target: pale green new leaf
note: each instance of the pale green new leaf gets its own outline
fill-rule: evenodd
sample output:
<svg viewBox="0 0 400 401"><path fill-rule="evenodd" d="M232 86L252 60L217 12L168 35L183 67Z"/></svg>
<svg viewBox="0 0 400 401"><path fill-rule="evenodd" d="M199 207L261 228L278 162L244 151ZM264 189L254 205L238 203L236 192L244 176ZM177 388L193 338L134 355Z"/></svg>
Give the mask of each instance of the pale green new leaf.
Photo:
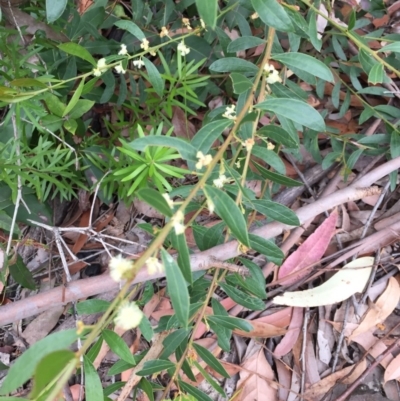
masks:
<svg viewBox="0 0 400 401"><path fill-rule="evenodd" d="M89 52L87 49L80 45L76 43L72 42L67 42L69 43L63 43L59 45L58 44L58 48L66 53L67 53L80 58L90 63L94 66L97 66L97 62Z"/></svg>
<svg viewBox="0 0 400 401"><path fill-rule="evenodd" d="M212 29L214 29L216 25L218 6L218 0L196 0L196 7L200 16L200 17L204 22L204 23Z"/></svg>
<svg viewBox="0 0 400 401"><path fill-rule="evenodd" d="M46 0L46 13L47 23L51 23L57 20L63 13L65 9L68 2L68 0Z"/></svg>
<svg viewBox="0 0 400 401"><path fill-rule="evenodd" d="M151 84L156 93L161 97L163 96L164 87L165 83L158 70L151 61L145 57L141 60L143 60L148 74L149 81Z"/></svg>
<svg viewBox="0 0 400 401"><path fill-rule="evenodd" d="M134 22L126 20L120 20L116 22L115 21L114 25L122 29L127 31L140 40L144 40L145 36L142 30Z"/></svg>
<svg viewBox="0 0 400 401"><path fill-rule="evenodd" d="M258 67L254 64L248 61L239 58L233 57L225 57L214 62L209 66L210 70L217 72L230 72L249 73L255 75L258 71Z"/></svg>
<svg viewBox="0 0 400 401"><path fill-rule="evenodd" d="M84 77L80 82L73 95L70 101L66 107L63 112L62 117L65 117L76 105L82 93L84 85Z"/></svg>

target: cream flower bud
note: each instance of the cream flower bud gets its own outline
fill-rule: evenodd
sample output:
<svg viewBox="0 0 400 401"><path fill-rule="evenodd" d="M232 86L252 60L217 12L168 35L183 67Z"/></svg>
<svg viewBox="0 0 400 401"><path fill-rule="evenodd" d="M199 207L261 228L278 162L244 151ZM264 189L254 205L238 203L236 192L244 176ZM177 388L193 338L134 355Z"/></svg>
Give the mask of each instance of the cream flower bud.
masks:
<svg viewBox="0 0 400 401"><path fill-rule="evenodd" d="M183 223L184 219L184 215L183 215L182 211L177 211L177 212L172 218L174 228L177 235L182 234L184 234L185 230L185 227Z"/></svg>
<svg viewBox="0 0 400 401"><path fill-rule="evenodd" d="M122 74L126 73L126 70L123 68L122 63L119 63L119 64L115 66L115 70L116 72L121 74L122 72Z"/></svg>
<svg viewBox="0 0 400 401"><path fill-rule="evenodd" d="M109 262L110 274L111 277L114 281L119 282L125 279L130 278L130 273L134 270L134 265L133 261L123 258L122 255L120 255L111 258Z"/></svg>
<svg viewBox="0 0 400 401"><path fill-rule="evenodd" d="M140 46L143 50L147 51L149 48L149 42L145 37L142 41L141 45Z"/></svg>
<svg viewBox="0 0 400 401"><path fill-rule="evenodd" d="M93 75L99 77L103 72L107 70L106 58L102 58L97 61L97 65L92 71Z"/></svg>
<svg viewBox="0 0 400 401"><path fill-rule="evenodd" d="M212 159L212 156L210 155L205 155L200 151L198 151L196 155L196 156L199 160L196 164L195 166L198 170L206 166L211 163Z"/></svg>
<svg viewBox="0 0 400 401"><path fill-rule="evenodd" d="M185 45L183 41L182 41L178 44L177 49L179 51L182 56L186 56L190 52L190 48L189 48Z"/></svg>
<svg viewBox="0 0 400 401"><path fill-rule="evenodd" d="M168 205L172 210L174 206L174 203L172 199L170 198L169 194L165 193L163 194L162 195L166 201Z"/></svg>
<svg viewBox="0 0 400 401"><path fill-rule="evenodd" d="M118 51L118 55L126 55L128 54L127 47L125 44L121 44L121 48L119 52Z"/></svg>
<svg viewBox="0 0 400 401"><path fill-rule="evenodd" d="M151 275L153 275L159 272L160 273L162 273L164 271L164 267L162 263L160 263L158 259L154 257L150 257L146 262L148 274Z"/></svg>
<svg viewBox="0 0 400 401"><path fill-rule="evenodd" d="M144 66L144 61L141 59L137 59L139 60L134 60L133 63L134 66L140 69L140 68Z"/></svg>
<svg viewBox="0 0 400 401"><path fill-rule="evenodd" d="M125 330L129 330L138 326L143 318L144 314L134 302L124 302L120 307L115 318L115 325Z"/></svg>
<svg viewBox="0 0 400 401"><path fill-rule="evenodd" d="M228 182L229 180L224 174L220 174L218 178L213 180L213 184L218 188L222 188L224 185L224 184Z"/></svg>

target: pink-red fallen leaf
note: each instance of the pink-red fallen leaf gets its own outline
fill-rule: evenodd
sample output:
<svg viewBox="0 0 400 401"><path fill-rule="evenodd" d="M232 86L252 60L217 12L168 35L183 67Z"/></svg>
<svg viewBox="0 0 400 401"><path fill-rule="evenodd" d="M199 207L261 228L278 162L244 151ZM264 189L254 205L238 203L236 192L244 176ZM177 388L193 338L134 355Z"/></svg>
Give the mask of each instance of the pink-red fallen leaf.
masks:
<svg viewBox="0 0 400 401"><path fill-rule="evenodd" d="M335 232L338 215L335 210L315 231L315 232L308 237L304 243L300 245L298 249L287 258L279 270L278 277L281 281L281 284L288 285L293 284L308 274L313 265L321 259L325 252ZM284 278L289 275L291 277Z"/></svg>
<svg viewBox="0 0 400 401"><path fill-rule="evenodd" d="M359 335L375 327L380 323L384 322L386 318L390 315L397 306L400 299L400 288L399 284L395 278L391 277L385 290L377 300L375 304L371 303L370 308L366 314L365 314L363 319L359 326L354 330L348 340L352 340Z"/></svg>
<svg viewBox="0 0 400 401"><path fill-rule="evenodd" d="M285 355L292 350L293 347L296 342L301 331L302 324L303 320L303 308L294 307L293 309L292 318L287 332L275 349L274 354L277 357L281 357Z"/></svg>
<svg viewBox="0 0 400 401"><path fill-rule="evenodd" d="M256 321L271 324L278 327L285 328L289 325L291 320L293 308L291 307L287 307L285 308L280 310L272 314L255 319L252 322Z"/></svg>
<svg viewBox="0 0 400 401"><path fill-rule="evenodd" d="M79 384L75 384L71 386L70 385L70 389L73 401L76 401L84 399L85 394L84 389L84 387ZM82 392L81 397L80 394L81 390Z"/></svg>
<svg viewBox="0 0 400 401"><path fill-rule="evenodd" d="M393 359L388 365L385 372L384 377L384 381L386 382L400 377L400 355L399 355Z"/></svg>
<svg viewBox="0 0 400 401"><path fill-rule="evenodd" d="M274 380L274 373L265 356L263 346L255 341L251 341L247 350L240 374L240 379L237 385L237 390L240 390L238 397L235 399L238 401L249 401L260 400L277 401L277 386Z"/></svg>

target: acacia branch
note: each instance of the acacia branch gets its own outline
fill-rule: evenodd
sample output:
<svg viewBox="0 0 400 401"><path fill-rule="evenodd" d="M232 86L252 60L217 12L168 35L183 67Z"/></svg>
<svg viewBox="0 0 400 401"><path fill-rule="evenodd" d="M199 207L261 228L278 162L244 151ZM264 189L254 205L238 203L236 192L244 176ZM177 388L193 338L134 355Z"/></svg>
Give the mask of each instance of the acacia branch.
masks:
<svg viewBox="0 0 400 401"><path fill-rule="evenodd" d="M79 280L50 290L4 306L0 307L0 326L14 322L40 313L52 307L59 306L118 288L118 284L113 281L107 273L103 275ZM400 168L400 157L383 164L366 175L357 182L345 188L318 200L295 211L301 224L314 217L337 206L350 201L355 201L367 196L375 195L380 193L380 188L371 185L392 172ZM214 247L206 251L191 255L191 265L192 271L206 270L213 266L216 259L223 261L240 255L239 245L236 240ZM293 227L277 222L272 222L250 232L266 239L270 239ZM133 281L133 284L164 277L164 273L149 275L145 265Z"/></svg>

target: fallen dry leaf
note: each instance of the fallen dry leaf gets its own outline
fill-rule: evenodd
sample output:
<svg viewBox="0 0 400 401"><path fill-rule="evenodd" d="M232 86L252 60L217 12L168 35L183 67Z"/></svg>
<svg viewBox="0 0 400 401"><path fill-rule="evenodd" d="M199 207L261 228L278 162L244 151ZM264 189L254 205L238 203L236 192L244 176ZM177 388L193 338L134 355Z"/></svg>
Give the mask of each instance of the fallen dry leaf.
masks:
<svg viewBox="0 0 400 401"><path fill-rule="evenodd" d="M336 224L338 216L337 212L332 212L330 216L316 229L314 233L309 236L304 243L300 245L298 249L287 258L279 270L278 277L281 280L281 284L288 285L292 284L298 281L302 278L306 276L314 264L320 260L324 254L336 229ZM285 277L290 275L290 277Z"/></svg>
<svg viewBox="0 0 400 401"><path fill-rule="evenodd" d="M384 377L384 381L386 382L391 380L398 379L400 376L400 355L399 355L393 359L388 365L385 371Z"/></svg>
<svg viewBox="0 0 400 401"><path fill-rule="evenodd" d="M274 374L271 367L267 361L264 354L264 350L261 344L257 343L254 340L250 342L247 350L242 368L244 368L240 373L240 379L237 385L237 390L239 390L239 394L236 400L239 401L249 401L260 400L277 401L277 386L273 384Z"/></svg>
<svg viewBox="0 0 400 401"><path fill-rule="evenodd" d="M300 333L303 321L303 314L304 308L293 308L292 317L289 327L287 332L283 338L277 346L274 351L274 355L277 357L281 357L291 351L293 347L297 340Z"/></svg>
<svg viewBox="0 0 400 401"><path fill-rule="evenodd" d="M349 366L326 377L306 390L304 395L305 399L309 399L311 401L318 401L325 396L328 391L336 384L338 380L342 380L342 383L349 384L356 380L364 371L367 367L367 363L365 359L355 366Z"/></svg>
<svg viewBox="0 0 400 401"><path fill-rule="evenodd" d="M242 331L237 329L233 330L234 333L241 336L250 338L251 337L268 338L280 336L284 335L286 333L286 329L269 324L264 322L258 321L250 321L251 325L253 326L253 330L249 332Z"/></svg>
<svg viewBox="0 0 400 401"><path fill-rule="evenodd" d="M370 309L368 310L359 326L354 330L349 339L351 341L357 336L362 333L367 331L379 324L385 321L385 320L393 311L396 307L400 299L400 287L397 281L394 277L391 277L388 282L387 288L378 299L375 304L371 303Z"/></svg>

